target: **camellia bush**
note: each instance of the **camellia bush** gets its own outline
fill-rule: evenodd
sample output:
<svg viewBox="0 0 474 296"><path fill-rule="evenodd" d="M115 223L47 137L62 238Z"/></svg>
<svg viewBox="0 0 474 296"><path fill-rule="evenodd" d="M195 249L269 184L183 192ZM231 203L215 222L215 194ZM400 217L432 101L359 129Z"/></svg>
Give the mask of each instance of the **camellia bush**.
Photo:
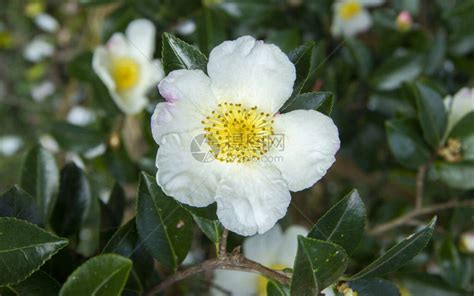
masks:
<svg viewBox="0 0 474 296"><path fill-rule="evenodd" d="M245 295L408 296L466 296L474 294L474 0L173 0L27 0L2 2L0 26L0 244L0 295Z"/></svg>

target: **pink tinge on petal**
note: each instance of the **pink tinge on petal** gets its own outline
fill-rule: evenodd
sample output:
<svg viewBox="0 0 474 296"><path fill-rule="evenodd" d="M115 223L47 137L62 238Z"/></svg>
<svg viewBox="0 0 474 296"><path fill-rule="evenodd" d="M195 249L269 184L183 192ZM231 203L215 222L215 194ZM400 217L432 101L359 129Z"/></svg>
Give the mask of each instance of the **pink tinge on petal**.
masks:
<svg viewBox="0 0 474 296"><path fill-rule="evenodd" d="M158 88L159 92L164 99L168 102L173 102L179 99L176 91L173 86L173 81L172 77L169 76L164 79L158 84Z"/></svg>

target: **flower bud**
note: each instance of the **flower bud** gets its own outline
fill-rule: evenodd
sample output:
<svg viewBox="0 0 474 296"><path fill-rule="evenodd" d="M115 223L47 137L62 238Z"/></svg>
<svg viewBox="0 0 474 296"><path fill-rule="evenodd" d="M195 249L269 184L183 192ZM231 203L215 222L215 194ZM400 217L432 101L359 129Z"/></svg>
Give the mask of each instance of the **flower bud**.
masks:
<svg viewBox="0 0 474 296"><path fill-rule="evenodd" d="M462 234L460 240L460 248L463 252L471 254L474 254L474 231L470 231Z"/></svg>
<svg viewBox="0 0 474 296"><path fill-rule="evenodd" d="M412 26L413 22L412 17L410 13L406 11L403 11L397 16L396 21L396 25L397 29L401 32L406 32L410 30Z"/></svg>

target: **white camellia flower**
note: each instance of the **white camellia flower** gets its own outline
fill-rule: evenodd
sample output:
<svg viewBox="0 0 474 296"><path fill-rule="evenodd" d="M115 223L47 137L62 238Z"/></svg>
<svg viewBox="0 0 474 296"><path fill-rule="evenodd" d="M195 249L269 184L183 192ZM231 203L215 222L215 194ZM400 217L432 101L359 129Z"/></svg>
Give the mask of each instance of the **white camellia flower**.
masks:
<svg viewBox="0 0 474 296"><path fill-rule="evenodd" d="M336 0L333 8L334 10L333 25L332 23L331 31L334 36L342 36L350 37L362 32L366 31L372 26L372 20L370 15L366 8L367 7L383 4L384 0Z"/></svg>
<svg viewBox="0 0 474 296"><path fill-rule="evenodd" d="M299 191L309 187L322 178L335 160L335 155L340 145L337 128L328 116L313 110L296 110L280 115L279 110L292 93L295 79L295 68L286 55L276 46L245 36L233 41L226 41L212 50L207 67L208 76L201 70L174 70L159 83L159 91L166 101L157 105L152 118L152 131L155 140L159 145L156 162L158 168L157 181L166 194L185 204L202 208L216 201L218 218L227 229L246 236L265 232L273 227L277 221L285 215L291 199L290 191Z"/></svg>
<svg viewBox="0 0 474 296"><path fill-rule="evenodd" d="M474 111L474 88L463 88L455 94L454 97L448 95L444 100L445 105L448 112L448 123L446 131L447 136L454 126L465 116L470 112Z"/></svg>
<svg viewBox="0 0 474 296"><path fill-rule="evenodd" d="M262 235L257 235L253 237L246 239L243 244L243 252L244 256L272 269L281 270L288 268L292 268L297 251L297 236L300 235L306 236L308 232L304 227L298 226L291 226L283 233L281 227L277 224L269 231ZM261 296L267 295L266 290L268 279L259 274L240 271L224 270L215 270L213 284L229 292L234 296L246 296L250 295ZM223 292L215 288L211 290L212 295L216 296L225 295ZM326 296L334 295L330 288L322 291Z"/></svg>
<svg viewBox="0 0 474 296"><path fill-rule="evenodd" d="M153 55L155 48L155 27L150 21L143 19L133 21L129 24L126 30L125 35L121 33L115 33L104 46L100 46L95 50L93 58L93 68L108 89L111 96L119 108L126 114L136 114L143 110L148 103L148 99L146 95L147 91L158 83L164 75L160 60L153 60Z"/></svg>

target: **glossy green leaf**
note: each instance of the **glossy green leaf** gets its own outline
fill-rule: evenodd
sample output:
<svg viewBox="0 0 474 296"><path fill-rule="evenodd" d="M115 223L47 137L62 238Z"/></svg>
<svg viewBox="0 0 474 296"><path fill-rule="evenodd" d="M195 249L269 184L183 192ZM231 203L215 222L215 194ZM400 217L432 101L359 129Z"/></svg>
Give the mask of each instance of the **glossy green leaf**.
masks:
<svg viewBox="0 0 474 296"><path fill-rule="evenodd" d="M41 296L57 296L60 290L61 286L54 278L42 270L38 270L33 274L23 281L10 287L14 292L15 290L16 295Z"/></svg>
<svg viewBox="0 0 474 296"><path fill-rule="evenodd" d="M107 203L100 201L100 216L101 242L105 243L114 234L118 227L120 227L125 209L126 198L125 193L122 187L116 182L111 192Z"/></svg>
<svg viewBox="0 0 474 296"><path fill-rule="evenodd" d="M392 153L401 164L409 168L416 168L427 162L430 156L429 149L422 139L422 135L417 126L412 120L400 119L387 121L385 125L389 146Z"/></svg>
<svg viewBox="0 0 474 296"><path fill-rule="evenodd" d="M312 41L298 47L288 53L288 56L291 62L295 65L296 71L296 79L294 84L293 91L291 98L297 95L302 91L304 87L307 82L311 67L311 59L313 51L315 47L315 43L316 42ZM290 103L287 102L282 109L286 108Z"/></svg>
<svg viewBox="0 0 474 296"><path fill-rule="evenodd" d="M436 221L436 216L431 222L422 229L406 238L391 248L385 253L356 274L350 277L350 280L373 278L384 275L397 269L405 264L423 250L431 238Z"/></svg>
<svg viewBox="0 0 474 296"><path fill-rule="evenodd" d="M0 270L5 271L0 274L0 286L17 283L25 279L38 269L57 252L68 244L67 240L51 234L31 223L13 218L2 217L0 220Z"/></svg>
<svg viewBox="0 0 474 296"><path fill-rule="evenodd" d="M474 161L467 161L463 162L455 163L439 162L435 163L434 168L436 173L440 180L449 186L457 189L468 190L474 188Z"/></svg>
<svg viewBox="0 0 474 296"><path fill-rule="evenodd" d="M400 292L398 288L393 284L387 280L379 279L361 279L349 283L352 290L358 293L358 295L369 296L381 296L379 295L388 296L400 296Z"/></svg>
<svg viewBox="0 0 474 296"><path fill-rule="evenodd" d="M163 40L162 57L162 61L165 73L168 73L174 70L181 69L199 69L206 72L207 66L207 60L206 56L199 51L196 47L190 45L176 37L168 33L164 33L162 38Z"/></svg>
<svg viewBox="0 0 474 296"><path fill-rule="evenodd" d="M77 233L80 229L83 222L86 217L87 211L90 207L91 199L90 186L82 170L73 163L69 163L61 171L60 182L60 186L57 203L52 215L52 227L57 234L65 236Z"/></svg>
<svg viewBox="0 0 474 296"><path fill-rule="evenodd" d="M474 125L474 112L471 112L466 115L457 123L449 134L449 138L455 139L461 141L462 151L462 160L474 160L474 129L472 128Z"/></svg>
<svg viewBox="0 0 474 296"><path fill-rule="evenodd" d="M353 190L335 205L320 218L308 235L308 237L332 242L344 248L348 254L352 254L357 247L363 235L366 221L366 211L363 203L357 190Z"/></svg>
<svg viewBox="0 0 474 296"><path fill-rule="evenodd" d="M26 192L17 186L14 186L0 197L0 217L13 217L18 219L25 220L31 223L40 225L42 221L40 213L35 200Z"/></svg>
<svg viewBox="0 0 474 296"><path fill-rule="evenodd" d="M41 217L46 225L54 207L59 184L59 172L54 157L51 153L39 146L35 146L28 152L23 165L21 173L21 187L35 199L40 211Z"/></svg>
<svg viewBox="0 0 474 296"><path fill-rule="evenodd" d="M395 56L388 59L374 72L372 82L377 89L382 90L392 90L398 88L404 82L413 80L421 74L423 67L423 59L418 55L408 54L403 56Z"/></svg>
<svg viewBox="0 0 474 296"><path fill-rule="evenodd" d="M150 281L157 277L154 271L154 264L152 256L147 251L138 234L136 227L135 217L117 230L104 248L102 253L115 253L131 259L133 262L133 266L129 280L125 289L129 291L132 290L139 293L146 289Z"/></svg>
<svg viewBox="0 0 474 296"><path fill-rule="evenodd" d="M267 296L290 296L289 287L290 286L282 284L278 282L270 280L271 281L268 281L266 289L267 293Z"/></svg>
<svg viewBox="0 0 474 296"><path fill-rule="evenodd" d="M79 153L83 153L102 144L104 144L106 136L100 131L93 129L89 127L81 126L74 125L66 122L55 122L51 124L51 128L50 132L56 140L61 148L65 150L73 151Z"/></svg>
<svg viewBox="0 0 474 296"><path fill-rule="evenodd" d="M443 99L437 91L425 84L418 82L407 85L416 103L417 109L417 116L423 131L424 138L432 147L437 148L442 140L443 138L447 123L447 115L443 101Z"/></svg>
<svg viewBox="0 0 474 296"><path fill-rule="evenodd" d="M334 100L334 95L330 92L313 92L309 93L298 94L294 97L289 99L288 104L281 108L280 111L285 113L300 109L307 110L317 110L329 116L332 111Z"/></svg>
<svg viewBox="0 0 474 296"><path fill-rule="evenodd" d="M196 215L192 215L195 222L199 228L210 241L215 245L217 251L219 243L223 228L221 224L218 220L210 220L203 218L200 217Z"/></svg>
<svg viewBox="0 0 474 296"><path fill-rule="evenodd" d="M472 296L472 293L451 286L445 282L438 276L426 273L421 274L413 274L405 275L402 279L402 284L405 289L413 296L418 295L441 296Z"/></svg>
<svg viewBox="0 0 474 296"><path fill-rule="evenodd" d="M186 256L191 246L192 238L192 216L172 198L165 195L158 186L155 178L142 172L140 179L138 192L137 211L136 223L139 234L143 242L149 251L160 263L169 268L175 269L178 265Z"/></svg>
<svg viewBox="0 0 474 296"><path fill-rule="evenodd" d="M305 237L299 235L298 240L298 249L294 264L292 278L290 286L290 295L307 296L316 295L325 288L336 281L343 274L347 267L348 261L347 255L343 248L337 245L332 243Z"/></svg>
<svg viewBox="0 0 474 296"><path fill-rule="evenodd" d="M72 273L62 287L59 296L74 296L91 295L116 296L120 295L124 287L132 267L132 262L130 259L114 254L106 254L102 255L99 255L88 260Z"/></svg>

